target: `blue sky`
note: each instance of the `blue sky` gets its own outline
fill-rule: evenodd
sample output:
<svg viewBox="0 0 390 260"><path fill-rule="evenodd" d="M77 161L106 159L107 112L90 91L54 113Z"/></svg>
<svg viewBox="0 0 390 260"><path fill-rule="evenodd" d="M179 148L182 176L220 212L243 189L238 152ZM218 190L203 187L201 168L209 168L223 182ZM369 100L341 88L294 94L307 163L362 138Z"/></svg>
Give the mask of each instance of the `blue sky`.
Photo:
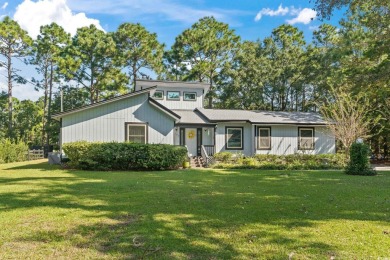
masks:
<svg viewBox="0 0 390 260"><path fill-rule="evenodd" d="M252 40L263 39L271 34L273 29L285 23L292 24L303 31L307 42L311 41L312 33L322 22L315 17L315 13L312 9L314 4L307 0L282 0L278 1L266 0L189 0L183 1L173 0L48 0L0 0L0 17L7 15L18 21L21 25L32 37L36 37L40 26L54 21L61 25L73 35L78 27L93 24L106 31L115 31L120 24L125 22L140 23L146 27L149 31L157 33L159 41L166 44L168 48L172 45L177 35L190 26L200 18L206 16L213 16L218 20L229 24L243 40ZM14 91L16 97L23 99L27 98L35 99L41 94L33 91L32 86L17 86ZM324 22L337 25L342 16L342 12L337 12L330 20ZM26 68L23 73L27 77L35 76L34 69ZM5 90L4 80L0 74L0 91Z"/></svg>

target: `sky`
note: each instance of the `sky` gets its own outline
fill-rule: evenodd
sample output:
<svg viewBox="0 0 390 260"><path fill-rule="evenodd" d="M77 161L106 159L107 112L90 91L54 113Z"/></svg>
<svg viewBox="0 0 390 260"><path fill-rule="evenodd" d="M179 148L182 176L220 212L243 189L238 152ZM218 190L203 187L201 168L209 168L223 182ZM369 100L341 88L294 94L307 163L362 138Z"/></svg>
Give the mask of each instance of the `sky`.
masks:
<svg viewBox="0 0 390 260"><path fill-rule="evenodd" d="M307 42L311 41L313 31L324 22L337 25L343 14L342 10L335 13L330 20L321 21L316 17L316 13L313 9L313 1L307 0L239 0L131 0L4 0L0 0L0 19L9 16L18 22L22 28L26 30L32 38L37 38L40 26L54 22L60 25L73 36L78 28L94 24L100 29L108 32L116 30L120 24L125 22L140 23L151 32L157 33L159 41L169 48L174 42L177 35L204 16L213 16L218 20L228 24L244 40L260 40L270 36L273 29L283 24L291 24L303 31ZM22 100L26 99L37 100L42 93L37 92L31 84L15 86L13 90L14 96ZM15 63L22 70L21 74L27 78L39 77L32 66ZM3 68L0 68L0 91L7 90L4 76L5 72Z"/></svg>

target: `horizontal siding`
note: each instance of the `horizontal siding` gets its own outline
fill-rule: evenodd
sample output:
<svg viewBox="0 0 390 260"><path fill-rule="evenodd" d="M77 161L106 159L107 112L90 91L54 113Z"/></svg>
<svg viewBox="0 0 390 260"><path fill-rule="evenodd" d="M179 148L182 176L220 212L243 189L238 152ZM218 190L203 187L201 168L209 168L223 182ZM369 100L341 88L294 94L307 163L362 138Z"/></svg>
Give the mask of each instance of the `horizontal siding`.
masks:
<svg viewBox="0 0 390 260"><path fill-rule="evenodd" d="M139 122L148 123L148 143L162 143L173 144L174 119L158 109L150 105L147 100L148 94L134 96L126 99L85 110L63 117L62 122L62 143L74 142L79 140L109 142L112 141L121 142L125 141L125 122Z"/></svg>
<svg viewBox="0 0 390 260"><path fill-rule="evenodd" d="M192 110L196 108L200 108L203 107L203 89L196 88L192 89L188 88L184 88L177 87L179 88L165 87L167 88L161 87L159 87L155 90L163 90L164 92L164 99L162 100L155 100L157 101L163 105L170 109L179 109ZM167 100L167 91L179 91L180 93L180 100ZM197 94L197 100L195 101L184 101L184 92L196 92Z"/></svg>

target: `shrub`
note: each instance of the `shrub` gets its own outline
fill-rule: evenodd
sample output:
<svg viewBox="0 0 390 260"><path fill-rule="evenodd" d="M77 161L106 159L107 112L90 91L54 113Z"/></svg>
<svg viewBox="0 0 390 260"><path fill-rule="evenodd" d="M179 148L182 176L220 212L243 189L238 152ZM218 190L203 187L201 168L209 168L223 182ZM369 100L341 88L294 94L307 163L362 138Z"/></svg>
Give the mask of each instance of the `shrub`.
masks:
<svg viewBox="0 0 390 260"><path fill-rule="evenodd" d="M215 154L214 155L214 159L217 161L224 163L226 163L232 160L233 154L230 152L220 152Z"/></svg>
<svg viewBox="0 0 390 260"><path fill-rule="evenodd" d="M27 160L28 146L23 142L13 142L9 139L5 139L0 141L0 163L3 163L18 162Z"/></svg>
<svg viewBox="0 0 390 260"><path fill-rule="evenodd" d="M350 149L350 160L345 170L346 173L352 175L376 175L376 171L371 168L369 160L370 149L369 149L368 145L361 143L353 143Z"/></svg>
<svg viewBox="0 0 390 260"><path fill-rule="evenodd" d="M70 165L73 167L88 170L162 170L178 168L187 158L187 151L185 147L162 144L147 144L125 143L117 143L113 142L109 143L90 143L83 141L79 142L69 143L63 145L63 150L70 160Z"/></svg>
<svg viewBox="0 0 390 260"><path fill-rule="evenodd" d="M213 167L218 168L251 168L273 170L301 170L332 169L341 169L345 167L345 156L341 154L331 154L311 155L303 154L281 155L277 155L257 154L252 157L240 158L236 160L232 160L234 159L224 161L218 157L217 162ZM228 152L218 153L223 154L225 158L229 158Z"/></svg>

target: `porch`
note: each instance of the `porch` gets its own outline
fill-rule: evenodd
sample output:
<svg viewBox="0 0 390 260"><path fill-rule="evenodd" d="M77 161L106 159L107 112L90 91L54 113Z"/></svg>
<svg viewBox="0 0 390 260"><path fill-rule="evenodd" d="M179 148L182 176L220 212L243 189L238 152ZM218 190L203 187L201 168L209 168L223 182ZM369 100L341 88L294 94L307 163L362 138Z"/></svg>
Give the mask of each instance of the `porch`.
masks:
<svg viewBox="0 0 390 260"><path fill-rule="evenodd" d="M189 125L185 126L177 126L175 129L175 144L179 145L186 146L188 152L188 156L197 167L202 166L206 166L212 161L212 157L215 153L215 126Z"/></svg>

